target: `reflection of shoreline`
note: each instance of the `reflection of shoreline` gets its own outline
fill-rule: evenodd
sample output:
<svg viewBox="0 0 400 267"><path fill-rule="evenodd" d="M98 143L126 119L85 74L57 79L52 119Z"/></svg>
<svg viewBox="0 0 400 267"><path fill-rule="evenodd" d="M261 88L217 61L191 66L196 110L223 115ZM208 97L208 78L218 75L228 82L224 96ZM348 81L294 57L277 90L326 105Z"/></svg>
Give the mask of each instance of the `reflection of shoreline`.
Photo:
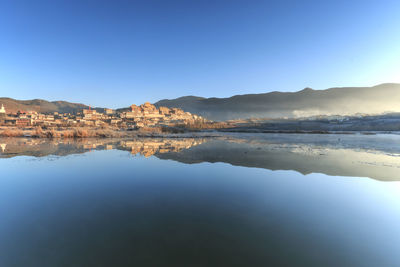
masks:
<svg viewBox="0 0 400 267"><path fill-rule="evenodd" d="M0 158L20 156L27 156L42 157L50 155L61 156L84 153L94 150L107 150L114 149L128 151L133 155L148 157L153 155L161 159L169 159L188 164L206 162L222 162L237 166L262 168L272 170L293 170L304 174L321 173L333 176L368 177L380 180L400 180L400 145L400 136L383 135L379 136L341 136L333 135L329 136L301 135L267 135L228 135L217 138L143 138L122 140L118 139L53 140L22 138L14 138L0 139L0 144L4 144L4 151L0 149Z"/></svg>
<svg viewBox="0 0 400 267"><path fill-rule="evenodd" d="M132 140L108 139L80 139L76 140L72 139L56 139L52 140L25 138L7 138L2 140L2 142L7 142L0 146L1 150L0 157L5 158L9 157L22 156L42 157L50 155L63 156L71 154L78 154L92 151L93 150L107 150L116 149L129 151L134 155L139 154L143 156L148 157L157 153L178 152L203 143L207 141L207 138L141 138Z"/></svg>

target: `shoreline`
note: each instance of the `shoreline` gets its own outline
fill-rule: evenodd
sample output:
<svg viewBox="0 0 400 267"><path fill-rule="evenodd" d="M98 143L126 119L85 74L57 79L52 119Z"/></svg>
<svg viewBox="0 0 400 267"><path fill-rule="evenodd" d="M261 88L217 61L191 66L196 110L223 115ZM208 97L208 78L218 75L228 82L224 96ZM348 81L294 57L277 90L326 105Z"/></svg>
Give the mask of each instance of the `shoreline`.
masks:
<svg viewBox="0 0 400 267"><path fill-rule="evenodd" d="M324 135L357 135L400 134L398 131L334 131L312 130L271 130L230 128L226 129L193 129L181 128L153 127L134 129L127 129L103 127L65 127L51 128L31 127L27 128L9 127L4 126L0 128L0 138L17 138L21 137L28 138L66 139L97 138L206 138L219 137L226 134L301 134Z"/></svg>
<svg viewBox="0 0 400 267"><path fill-rule="evenodd" d="M92 138L90 139L103 138L209 138L222 136L216 132L184 129L168 128L152 128L130 129L108 128L77 127L55 128L43 129L39 127L22 128L14 127L0 127L0 138L21 138L44 139L85 139Z"/></svg>

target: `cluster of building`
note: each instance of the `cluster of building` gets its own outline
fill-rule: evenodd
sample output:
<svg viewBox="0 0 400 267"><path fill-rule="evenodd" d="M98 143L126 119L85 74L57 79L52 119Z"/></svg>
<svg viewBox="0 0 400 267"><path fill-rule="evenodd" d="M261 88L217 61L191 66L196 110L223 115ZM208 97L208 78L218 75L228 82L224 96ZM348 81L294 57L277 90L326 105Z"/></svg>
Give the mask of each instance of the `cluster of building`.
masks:
<svg viewBox="0 0 400 267"><path fill-rule="evenodd" d="M153 105L148 102L139 106L133 105L130 107L130 111L120 113L121 120L124 120L128 123L134 126L139 127L161 125L173 125L182 123L189 124L194 122L199 121L205 122L206 120L199 116L186 112L181 109L175 108L171 108L163 107L157 108Z"/></svg>
<svg viewBox="0 0 400 267"><path fill-rule="evenodd" d="M3 104L0 110L0 124L14 126L95 126L110 125L122 127L138 128L156 126L170 126L180 124L192 124L196 122L206 122L205 118L189 113L177 108L172 108L162 107L158 108L148 102L139 106L132 105L129 110L117 112L111 109L105 109L101 111L89 108L76 113L65 113L63 114L56 112L49 114L44 114L33 111L19 111L16 113L11 113L7 114Z"/></svg>

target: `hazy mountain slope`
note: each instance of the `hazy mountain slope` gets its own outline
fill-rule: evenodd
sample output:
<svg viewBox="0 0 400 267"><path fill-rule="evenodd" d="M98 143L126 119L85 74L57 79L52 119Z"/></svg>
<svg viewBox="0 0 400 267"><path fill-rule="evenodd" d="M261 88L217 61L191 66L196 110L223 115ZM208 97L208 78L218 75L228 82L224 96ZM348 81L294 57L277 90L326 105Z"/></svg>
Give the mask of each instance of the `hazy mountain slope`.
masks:
<svg viewBox="0 0 400 267"><path fill-rule="evenodd" d="M171 100L162 100L154 104L158 106L177 107L189 112L201 115L209 119L220 120L245 118L256 117L298 117L324 114L333 115L349 115L357 113L379 114L385 112L400 112L400 84L383 84L372 87L353 87L333 88L325 90L314 90L309 88L296 92L274 92L262 94L255 94L239 95L228 98L217 98L183 97Z"/></svg>
<svg viewBox="0 0 400 267"><path fill-rule="evenodd" d="M43 113L56 112L67 113L71 113L79 111L88 108L85 104L72 103L64 101L57 101L51 102L44 100L39 99L31 100L17 100L9 98L0 98L0 105L3 104L8 112L17 112L18 110L25 111L37 111Z"/></svg>

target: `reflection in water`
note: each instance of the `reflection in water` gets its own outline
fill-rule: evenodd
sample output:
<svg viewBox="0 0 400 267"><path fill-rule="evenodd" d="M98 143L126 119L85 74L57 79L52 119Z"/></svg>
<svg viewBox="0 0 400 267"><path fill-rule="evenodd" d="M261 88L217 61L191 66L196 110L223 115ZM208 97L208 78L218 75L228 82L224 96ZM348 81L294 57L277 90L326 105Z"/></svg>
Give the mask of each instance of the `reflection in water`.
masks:
<svg viewBox="0 0 400 267"><path fill-rule="evenodd" d="M229 139L225 140L214 139L200 146L177 153L169 153L156 156L162 159L171 159L185 163L216 162L223 162L238 166L262 168L273 170L294 170L303 174L320 173L336 176L367 177L384 181L400 180L400 136L395 136L329 135L292 135L261 135L233 136Z"/></svg>
<svg viewBox="0 0 400 267"><path fill-rule="evenodd" d="M185 149L188 149L193 146L196 146L206 141L204 139L185 138L187 139L147 139L124 141L120 142L120 146L126 149L126 148L130 149L133 155L139 154L146 157L149 157L155 154L161 154L171 152L179 152Z"/></svg>
<svg viewBox="0 0 400 267"><path fill-rule="evenodd" d="M108 139L55 139L51 140L45 139L19 138L7 138L2 141L7 143L0 146L5 149L0 154L0 157L4 158L18 156L30 156L41 157L50 155L63 156L88 152L95 150L108 150L115 149L129 151L134 155L138 154L147 157L149 157L155 154L160 154L170 152L179 152L185 149L202 144L208 139L200 138L141 138L132 140Z"/></svg>
<svg viewBox="0 0 400 267"><path fill-rule="evenodd" d="M397 255L400 248L400 207L399 182L386 183L368 179L352 179L315 174L304 176L299 173L319 172L363 176L376 176L381 179L388 173L394 177L395 170L398 136L362 136L230 135L218 138L154 139L121 140L105 139L72 140L14 139L0 140L6 147L0 158L0 266L13 267L127 266L304 266L309 267L366 266L400 266L400 259ZM19 155L35 156L58 155L57 160L34 160ZM226 162L232 164L180 164L179 162L191 163L204 162ZM270 171L262 168L298 170L294 171ZM62 156L85 152L85 156ZM258 168L244 168L231 165L249 166Z"/></svg>
<svg viewBox="0 0 400 267"><path fill-rule="evenodd" d="M184 163L217 162L223 162L239 166L263 168L273 170L294 170L303 174L320 173L337 176L368 177L381 180L400 180L400 145L400 136L394 135L328 135L286 134L233 134L210 138L144 138L124 140L114 139L84 139L80 140L56 139L51 141L44 139L12 138L0 140L2 151L0 157L11 157L22 155L40 157L50 155L64 156L70 154L83 153L93 150L108 150L115 149L127 151L134 155L140 155L146 157L155 156L161 159L170 159Z"/></svg>

